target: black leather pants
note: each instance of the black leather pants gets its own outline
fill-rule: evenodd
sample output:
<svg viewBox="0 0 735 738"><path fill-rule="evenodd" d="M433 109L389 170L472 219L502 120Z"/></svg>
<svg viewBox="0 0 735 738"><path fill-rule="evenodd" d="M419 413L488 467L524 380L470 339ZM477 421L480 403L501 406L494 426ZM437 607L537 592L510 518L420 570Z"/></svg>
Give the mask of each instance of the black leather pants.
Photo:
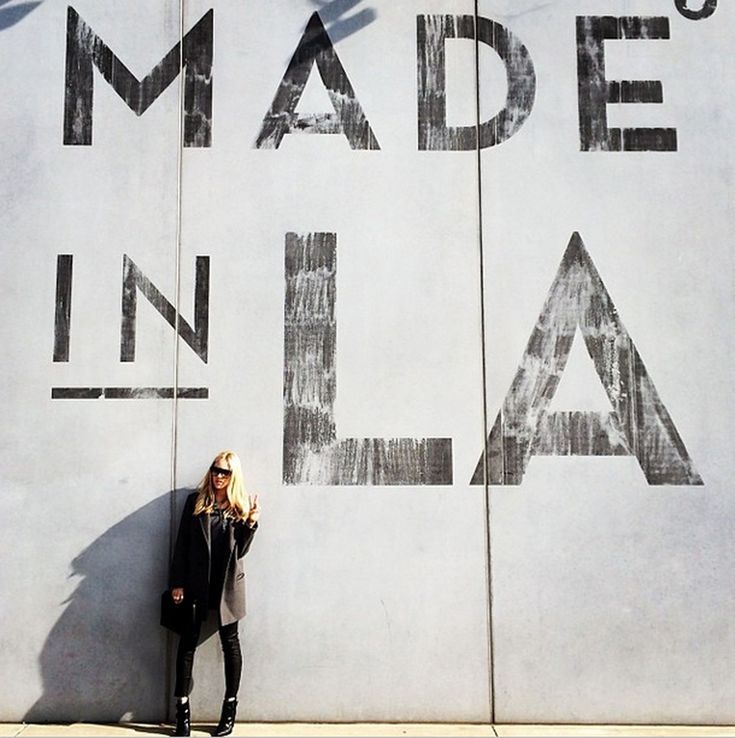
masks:
<svg viewBox="0 0 735 738"><path fill-rule="evenodd" d="M238 632L238 622L219 627L219 635L223 651L225 672L226 698L237 697L241 677L242 665L242 658ZM190 694L192 686L192 674L195 651L199 641L201 624L198 624L187 633L182 634L179 641L176 660L176 684L174 693L176 697L184 697Z"/></svg>

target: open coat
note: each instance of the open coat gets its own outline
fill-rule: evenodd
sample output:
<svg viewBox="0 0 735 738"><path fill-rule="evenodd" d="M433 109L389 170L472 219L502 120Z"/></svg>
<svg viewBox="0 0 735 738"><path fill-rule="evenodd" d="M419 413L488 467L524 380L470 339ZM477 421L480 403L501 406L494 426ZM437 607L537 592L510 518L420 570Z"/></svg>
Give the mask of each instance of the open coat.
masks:
<svg viewBox="0 0 735 738"><path fill-rule="evenodd" d="M183 510L170 571L169 588L183 587L185 599L194 599L203 618L207 615L211 557L211 522L209 514L194 515L197 491L187 497ZM245 572L243 558L249 549L257 526L251 528L242 520L228 525L229 551L222 595L219 606L220 624L225 625L235 622L246 615Z"/></svg>

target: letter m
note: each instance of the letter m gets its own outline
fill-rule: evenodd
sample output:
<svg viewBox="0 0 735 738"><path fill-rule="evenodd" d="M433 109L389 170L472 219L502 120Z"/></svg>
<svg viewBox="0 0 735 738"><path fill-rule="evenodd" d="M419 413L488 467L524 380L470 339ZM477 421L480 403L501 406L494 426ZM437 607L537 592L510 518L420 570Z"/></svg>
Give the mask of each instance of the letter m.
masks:
<svg viewBox="0 0 735 738"><path fill-rule="evenodd" d="M67 37L64 115L64 145L92 145L94 66L136 115L141 116L185 67L183 144L187 147L211 147L213 31L213 9L209 10L143 79L139 81L70 5L67 16Z"/></svg>

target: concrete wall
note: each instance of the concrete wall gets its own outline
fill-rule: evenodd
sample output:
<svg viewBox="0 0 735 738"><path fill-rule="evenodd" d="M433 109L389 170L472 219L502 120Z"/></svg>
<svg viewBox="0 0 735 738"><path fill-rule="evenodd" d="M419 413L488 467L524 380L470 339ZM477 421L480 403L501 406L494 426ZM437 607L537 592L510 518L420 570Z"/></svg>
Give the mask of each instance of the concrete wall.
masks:
<svg viewBox="0 0 735 738"><path fill-rule="evenodd" d="M725 3L494 0L461 0L278 0L241 4L194 0L188 4L46 0L0 6L4 88L2 330L2 428L1 720L162 720L170 695L173 640L158 625L158 597L165 584L170 542L185 497L219 449L234 448L244 460L248 487L261 494L262 525L248 559L249 614L240 627L246 649L241 718L257 720L728 722L735 720L731 463L733 447L729 353L734 344L730 253L733 111L727 62L735 12ZM198 719L215 717L224 684L216 636L198 652L193 705ZM616 84L614 80L660 80L661 85Z"/></svg>

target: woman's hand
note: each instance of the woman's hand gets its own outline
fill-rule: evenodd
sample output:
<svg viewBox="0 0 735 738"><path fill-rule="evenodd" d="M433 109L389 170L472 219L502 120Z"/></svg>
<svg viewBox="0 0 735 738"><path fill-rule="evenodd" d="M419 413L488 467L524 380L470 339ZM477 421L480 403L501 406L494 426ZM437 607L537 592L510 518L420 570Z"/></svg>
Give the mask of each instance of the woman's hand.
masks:
<svg viewBox="0 0 735 738"><path fill-rule="evenodd" d="M183 601L184 595L184 588L179 587L171 589L171 595L173 600L175 604L179 604Z"/></svg>
<svg viewBox="0 0 735 738"><path fill-rule="evenodd" d="M249 507L249 511L246 520L247 523L252 529L258 521L260 513L260 508L258 502L258 494L256 494L252 497L248 494Z"/></svg>

